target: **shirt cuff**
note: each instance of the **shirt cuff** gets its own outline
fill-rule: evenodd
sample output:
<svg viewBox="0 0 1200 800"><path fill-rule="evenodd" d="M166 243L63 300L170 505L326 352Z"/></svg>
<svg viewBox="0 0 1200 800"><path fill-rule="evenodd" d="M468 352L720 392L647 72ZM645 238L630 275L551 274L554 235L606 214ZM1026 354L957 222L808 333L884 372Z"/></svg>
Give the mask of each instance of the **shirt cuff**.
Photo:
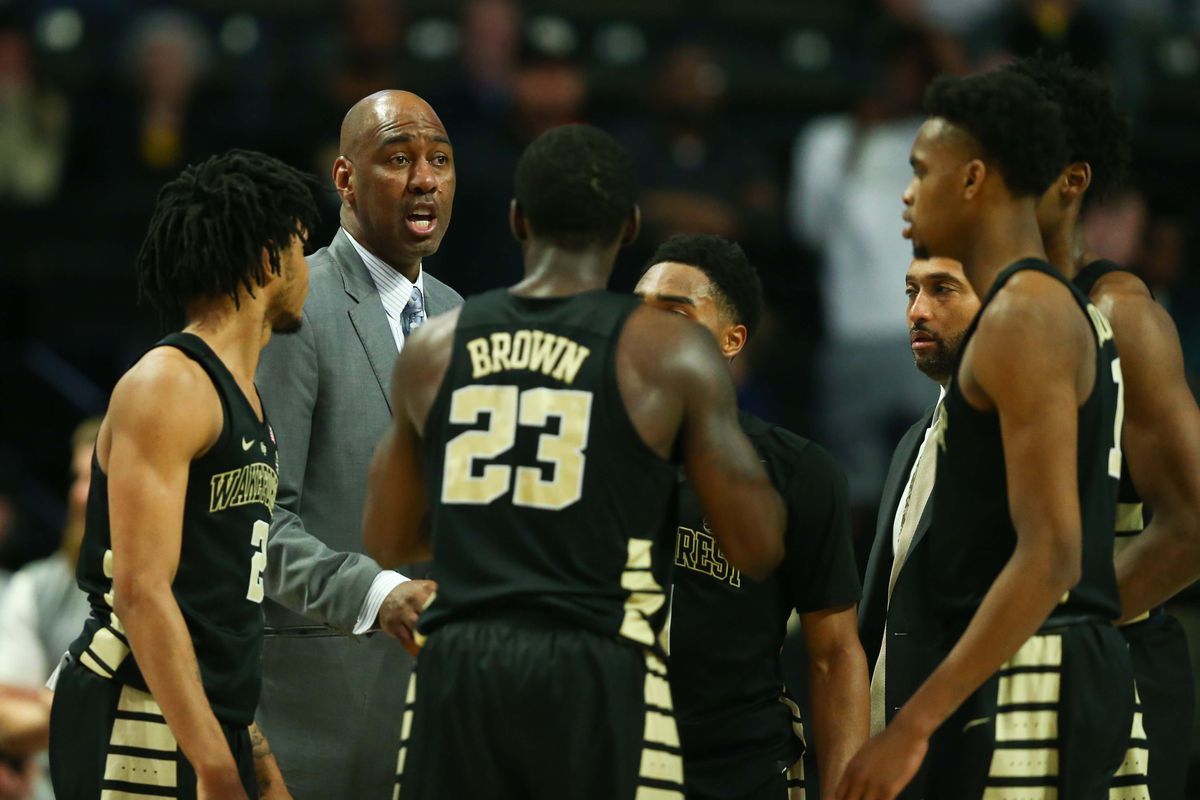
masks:
<svg viewBox="0 0 1200 800"><path fill-rule="evenodd" d="M393 570L383 570L374 579L367 593L352 633L356 635L364 634L377 629L378 616L381 605L394 588L410 579Z"/></svg>

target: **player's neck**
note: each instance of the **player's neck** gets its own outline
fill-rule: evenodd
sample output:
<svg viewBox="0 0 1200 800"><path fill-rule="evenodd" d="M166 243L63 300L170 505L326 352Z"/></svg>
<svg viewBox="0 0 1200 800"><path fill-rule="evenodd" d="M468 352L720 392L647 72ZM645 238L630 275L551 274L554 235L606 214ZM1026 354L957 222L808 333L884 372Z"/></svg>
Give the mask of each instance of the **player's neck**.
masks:
<svg viewBox="0 0 1200 800"><path fill-rule="evenodd" d="M204 340L240 384L247 386L252 384L261 351L269 339L271 330L265 319L266 309L264 293L260 290L258 298L251 298L243 291L240 297L240 307L235 307L233 301L227 297L198 299L189 304L187 311L187 324L183 330Z"/></svg>
<svg viewBox="0 0 1200 800"><path fill-rule="evenodd" d="M582 250L570 250L551 244L539 242L528 242L524 249L525 277L510 289L511 294L529 297L551 297L568 296L606 287L612 271L616 248L594 248Z"/></svg>
<svg viewBox="0 0 1200 800"><path fill-rule="evenodd" d="M1073 280L1078 273L1095 258L1088 247L1082 228L1078 223L1078 212L1076 210L1065 217L1058 229L1043 239L1047 261L1068 280Z"/></svg>
<svg viewBox="0 0 1200 800"><path fill-rule="evenodd" d="M1034 210L1033 200L1014 200L1007 204L986 214L974 235L967 257L963 259L964 272L978 296L985 298L1000 272L1017 261L1029 258L1045 259L1046 255Z"/></svg>

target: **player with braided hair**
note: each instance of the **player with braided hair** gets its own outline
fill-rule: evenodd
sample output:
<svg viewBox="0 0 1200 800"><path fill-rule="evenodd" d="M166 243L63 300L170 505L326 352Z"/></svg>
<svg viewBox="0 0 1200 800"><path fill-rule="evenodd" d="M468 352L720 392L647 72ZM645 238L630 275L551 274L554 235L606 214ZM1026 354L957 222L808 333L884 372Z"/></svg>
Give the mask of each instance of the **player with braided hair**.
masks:
<svg viewBox="0 0 1200 800"><path fill-rule="evenodd" d="M260 352L273 332L297 329L309 281L303 243L318 216L307 177L260 152L232 151L190 167L163 188L136 264L141 292L165 317L181 314L186 325L151 348L118 382L98 435L77 577L91 604L91 615L59 667L51 720L51 772L56 796L62 800L144 796L233 800L257 797L263 779L274 783L264 795L287 796L264 742L252 725L260 689L266 540L278 482L275 440L253 383Z"/></svg>

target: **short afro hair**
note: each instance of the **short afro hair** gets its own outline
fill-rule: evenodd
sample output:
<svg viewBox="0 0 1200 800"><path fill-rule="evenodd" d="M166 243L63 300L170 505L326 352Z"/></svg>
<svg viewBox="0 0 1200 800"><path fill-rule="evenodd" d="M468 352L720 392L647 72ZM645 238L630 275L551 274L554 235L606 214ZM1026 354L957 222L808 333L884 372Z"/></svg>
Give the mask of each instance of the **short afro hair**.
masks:
<svg viewBox="0 0 1200 800"><path fill-rule="evenodd" d="M642 274L655 264L670 262L685 264L701 270L715 287L724 311L735 323L745 325L749 337L755 333L763 317L764 305L762 284L756 270L749 262L742 248L735 242L716 235L704 234L681 234L672 237L659 246L648 262Z"/></svg>
<svg viewBox="0 0 1200 800"><path fill-rule="evenodd" d="M554 128L542 134L526 148L517 165L515 177L515 198L535 235L571 250L610 244L615 241L635 208L637 192L636 168L632 156L610 135L591 125L575 124Z"/></svg>
<svg viewBox="0 0 1200 800"><path fill-rule="evenodd" d="M1092 167L1092 183L1084 198L1085 203L1106 199L1116 193L1126 181L1131 159L1131 135L1129 119L1117 108L1111 86L1097 74L1074 65L1067 54L1056 58L1040 54L1034 57L1022 59L1006 68L1032 79L1049 99L1060 107L1068 146L1068 159L1065 163L1086 162Z"/></svg>
<svg viewBox="0 0 1200 800"><path fill-rule="evenodd" d="M961 77L943 76L934 80L925 92L925 110L929 116L943 119L971 136L982 149L984 158L996 165L1013 196L1041 195L1058 176L1068 156L1066 135L1059 106L1049 99L1032 79L1011 70L996 70Z"/></svg>
<svg viewBox="0 0 1200 800"><path fill-rule="evenodd" d="M251 294L268 279L260 255L265 248L271 273L280 273L280 253L288 248L292 236L308 236L320 219L312 191L316 182L309 176L261 152L235 149L190 166L160 189L147 234L135 261L140 298L150 301L169 325L183 316L188 301L201 296L230 296L237 305L240 287Z"/></svg>

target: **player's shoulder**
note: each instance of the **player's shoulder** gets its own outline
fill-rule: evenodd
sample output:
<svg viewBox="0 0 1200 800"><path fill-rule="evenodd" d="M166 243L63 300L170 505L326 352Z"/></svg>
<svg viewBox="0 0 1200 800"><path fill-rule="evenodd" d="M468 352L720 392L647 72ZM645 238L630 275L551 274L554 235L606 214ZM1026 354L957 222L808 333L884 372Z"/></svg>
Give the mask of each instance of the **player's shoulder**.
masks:
<svg viewBox="0 0 1200 800"><path fill-rule="evenodd" d="M621 335L619 347L628 355L640 358L669 370L688 370L701 365L708 368L714 355L720 355L711 333L701 325L680 315L647 305L641 304L630 313Z"/></svg>
<svg viewBox="0 0 1200 800"><path fill-rule="evenodd" d="M204 367L181 350L173 346L161 345L146 352L120 379L114 388L110 401L109 417L116 421L132 422L148 429L158 427L203 428L196 422L208 419L222 420L220 400L216 388Z"/></svg>
<svg viewBox="0 0 1200 800"><path fill-rule="evenodd" d="M114 389L114 399L119 395L139 396L148 393L162 396L163 401L195 393L202 385L212 386L207 373L200 364L181 349L168 345L159 345L144 353L121 378Z"/></svg>
<svg viewBox="0 0 1200 800"><path fill-rule="evenodd" d="M1003 338L1011 337L1066 336L1087 330L1088 325L1080 300L1082 295L1060 276L1035 269L1025 269L1015 273L991 297L979 317L976 336L987 338L991 333Z"/></svg>
<svg viewBox="0 0 1200 800"><path fill-rule="evenodd" d="M1144 308L1147 304L1156 303L1152 293L1148 286L1138 275L1123 269L1115 269L1100 276L1091 289L1090 298L1099 308L1107 314L1129 307L1136 309Z"/></svg>

